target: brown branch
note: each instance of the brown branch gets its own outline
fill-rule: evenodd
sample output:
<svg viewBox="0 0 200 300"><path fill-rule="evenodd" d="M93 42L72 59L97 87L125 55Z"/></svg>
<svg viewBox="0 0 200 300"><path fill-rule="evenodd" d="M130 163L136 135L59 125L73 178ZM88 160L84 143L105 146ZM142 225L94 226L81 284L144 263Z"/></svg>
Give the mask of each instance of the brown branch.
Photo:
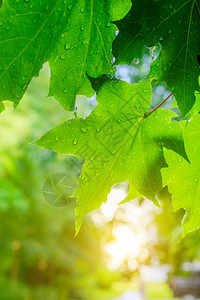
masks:
<svg viewBox="0 0 200 300"><path fill-rule="evenodd" d="M150 111L144 115L144 118L147 118L148 117L155 111L165 103L173 94L174 93L170 93L163 101Z"/></svg>

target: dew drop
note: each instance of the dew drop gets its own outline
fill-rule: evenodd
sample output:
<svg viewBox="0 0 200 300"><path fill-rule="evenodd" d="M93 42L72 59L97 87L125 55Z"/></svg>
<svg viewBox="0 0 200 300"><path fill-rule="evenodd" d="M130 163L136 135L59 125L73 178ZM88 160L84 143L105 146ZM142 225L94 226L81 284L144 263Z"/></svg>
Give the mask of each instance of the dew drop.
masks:
<svg viewBox="0 0 200 300"><path fill-rule="evenodd" d="M72 5L68 5L68 9L71 10L72 9Z"/></svg>
<svg viewBox="0 0 200 300"><path fill-rule="evenodd" d="M177 160L179 162L181 162L182 160L179 156Z"/></svg>
<svg viewBox="0 0 200 300"><path fill-rule="evenodd" d="M81 7L80 12L84 12L84 8L82 8Z"/></svg>
<svg viewBox="0 0 200 300"><path fill-rule="evenodd" d="M80 28L82 32L84 30L84 26L82 26Z"/></svg>
<svg viewBox="0 0 200 300"><path fill-rule="evenodd" d="M107 24L107 27L111 27L111 25L109 21Z"/></svg>
<svg viewBox="0 0 200 300"><path fill-rule="evenodd" d="M114 155L116 152L116 150L113 150L111 154Z"/></svg>
<svg viewBox="0 0 200 300"><path fill-rule="evenodd" d="M76 139L77 138L73 139L73 145L77 145L78 144L78 140Z"/></svg>
<svg viewBox="0 0 200 300"><path fill-rule="evenodd" d="M97 133L101 132L101 128L99 127L97 127L96 130Z"/></svg>
<svg viewBox="0 0 200 300"><path fill-rule="evenodd" d="M48 3L45 8L46 11L48 11L49 7Z"/></svg>
<svg viewBox="0 0 200 300"><path fill-rule="evenodd" d="M63 92L65 94L69 93L68 92L68 89L64 89Z"/></svg>
<svg viewBox="0 0 200 300"><path fill-rule="evenodd" d="M96 53L98 54L100 51L101 50L97 50Z"/></svg>
<svg viewBox="0 0 200 300"><path fill-rule="evenodd" d="M57 137L56 135L56 141L60 140L59 139L58 135Z"/></svg>
<svg viewBox="0 0 200 300"><path fill-rule="evenodd" d="M163 68L166 73L167 70L167 66L163 66L165 67Z"/></svg>
<svg viewBox="0 0 200 300"><path fill-rule="evenodd" d="M82 181L86 178L85 177L82 173L80 176L81 181Z"/></svg>
<svg viewBox="0 0 200 300"><path fill-rule="evenodd" d="M87 131L87 128L85 127L81 127L80 130L84 133L88 132Z"/></svg>
<svg viewBox="0 0 200 300"><path fill-rule="evenodd" d="M61 60L64 60L65 58L65 54L62 54L60 57Z"/></svg>
<svg viewBox="0 0 200 300"><path fill-rule="evenodd" d="M85 39L82 43L84 44L82 45L88 45L90 43L86 40Z"/></svg>
<svg viewBox="0 0 200 300"><path fill-rule="evenodd" d="M66 43L65 45L65 49L68 50L71 48L71 44L70 43Z"/></svg>
<svg viewBox="0 0 200 300"><path fill-rule="evenodd" d="M194 180L197 184L198 181L198 178L196 176Z"/></svg>
<svg viewBox="0 0 200 300"><path fill-rule="evenodd" d="M3 84L3 89L6 90L6 86L4 85Z"/></svg>

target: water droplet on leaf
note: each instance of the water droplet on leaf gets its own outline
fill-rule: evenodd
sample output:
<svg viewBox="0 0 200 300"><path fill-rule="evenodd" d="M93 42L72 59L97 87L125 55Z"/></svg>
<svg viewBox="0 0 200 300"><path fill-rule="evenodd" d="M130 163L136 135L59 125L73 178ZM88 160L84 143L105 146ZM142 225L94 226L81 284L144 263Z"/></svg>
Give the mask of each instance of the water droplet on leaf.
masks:
<svg viewBox="0 0 200 300"><path fill-rule="evenodd" d="M68 50L71 48L71 44L70 43L66 43L65 45L65 49Z"/></svg>
<svg viewBox="0 0 200 300"><path fill-rule="evenodd" d="M85 177L82 173L80 176L81 181L82 181L86 178Z"/></svg>
<svg viewBox="0 0 200 300"><path fill-rule="evenodd" d="M65 59L65 54L64 54L60 56L60 59L63 60Z"/></svg>
<svg viewBox="0 0 200 300"><path fill-rule="evenodd" d="M69 93L68 92L68 89L64 89L63 92L65 94Z"/></svg>
<svg viewBox="0 0 200 300"><path fill-rule="evenodd" d="M85 127L81 127L80 130L84 133L88 132L87 131L87 128Z"/></svg>
<svg viewBox="0 0 200 300"><path fill-rule="evenodd" d="M76 139L77 138L73 139L73 145L77 145L78 144L78 140Z"/></svg>

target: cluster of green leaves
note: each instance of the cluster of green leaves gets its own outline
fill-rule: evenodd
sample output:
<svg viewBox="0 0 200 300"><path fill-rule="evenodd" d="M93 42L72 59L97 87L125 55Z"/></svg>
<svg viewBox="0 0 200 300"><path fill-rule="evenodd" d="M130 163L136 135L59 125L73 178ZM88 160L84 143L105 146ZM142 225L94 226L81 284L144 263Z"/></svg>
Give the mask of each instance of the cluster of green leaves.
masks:
<svg viewBox="0 0 200 300"><path fill-rule="evenodd" d="M194 230L200 225L198 218L199 208L199 187L198 136L200 131L199 124L199 98L197 94L195 104L195 93L198 89L200 33L200 0L163 1L159 0L132 1L128 0L65 0L51 1L15 0L5 0L0 11L0 41L2 45L0 51L0 100L12 100L17 105L24 93L32 77L37 75L44 62L49 61L51 72L49 95L53 96L68 110L75 110L75 96L83 94L89 97L97 91L97 106L87 118L76 118L54 128L42 137L36 144L47 149L77 156L85 160L80 178L80 183L74 194L78 199L76 211L77 219L76 227L78 231L85 215L100 206L104 202L113 184L126 181L130 182L129 193L125 201L139 197L146 197L157 203L159 191L167 184L173 197L173 204L176 209L185 208L187 212L184 228L186 232ZM161 53L152 63L149 79L134 85L114 79L115 64L130 64L133 59L140 59L147 47L151 48L161 44ZM172 111L160 108L149 114L152 94L151 83L165 81L168 87L173 93L184 120L179 122L175 120L175 115ZM102 74L106 75L98 79ZM188 121L192 114L192 119Z"/></svg>

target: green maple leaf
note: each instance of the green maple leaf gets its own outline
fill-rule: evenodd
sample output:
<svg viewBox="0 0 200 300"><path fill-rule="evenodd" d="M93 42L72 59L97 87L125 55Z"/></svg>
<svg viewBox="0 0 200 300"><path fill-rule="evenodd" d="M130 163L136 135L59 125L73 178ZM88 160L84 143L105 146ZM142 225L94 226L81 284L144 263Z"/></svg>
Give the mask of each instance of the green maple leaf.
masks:
<svg viewBox="0 0 200 300"><path fill-rule="evenodd" d="M50 61L51 73L52 75L50 83L50 95L55 96L62 104L66 109L73 110L76 94L83 94L90 97L94 94L90 81L87 76L87 74L91 77L97 77L101 75L110 73L112 69L112 43L115 38L116 25L112 24L111 22L122 18L129 10L131 6L130 0L122 0L118 1L112 0L106 0L102 1L96 0L89 0L76 2L71 7L71 13L64 33L61 37L53 54L53 57Z"/></svg>
<svg viewBox="0 0 200 300"><path fill-rule="evenodd" d="M169 190L173 197L173 205L175 210L182 208L186 209L186 214L184 220L183 227L186 233L197 229L200 225L200 218L199 220L200 210L200 166L199 152L200 146L200 114L195 115L183 131L183 136L186 150L190 163L172 151L168 150L165 150L165 156L168 167L162 170L162 175L164 183L168 185Z"/></svg>
<svg viewBox="0 0 200 300"><path fill-rule="evenodd" d="M154 74L159 81L166 81L170 89L176 98L179 107L183 115L186 115L193 105L195 101L194 91L199 89L198 78L200 74L200 70L197 57L200 53L200 32L198 29L200 26L200 0L194 0L162 1L164 0L152 1L148 0L142 1L133 1L133 6L131 11L122 21L116 22L120 30L119 34L113 45L113 52L116 57L116 63L130 63L134 57L141 59L145 46L155 46L161 38L162 49L161 53L156 62L158 69L156 72L154 64Z"/></svg>
<svg viewBox="0 0 200 300"><path fill-rule="evenodd" d="M115 36L116 26L109 22L117 20L124 16L130 8L131 4L130 0L106 0L102 1L92 0L59 0L39 1L17 0L5 0L0 12L0 96L0 101L5 100L11 100L17 105L19 101L22 97L33 76L37 76L44 62L51 60L51 69L52 77L50 89L50 95L54 95L66 109L73 109L76 93L86 94L88 96L93 94L86 72L92 76L97 76L106 72L110 72L112 57L111 53L112 42Z"/></svg>
<svg viewBox="0 0 200 300"><path fill-rule="evenodd" d="M151 99L152 91L150 81L142 82L138 84L129 84L125 82L107 81L98 93L97 101L98 105L86 119L76 118L54 128L42 137L36 144L42 147L69 154L85 159L84 165L81 173L79 186L74 194L79 197L76 210L77 220L76 226L78 231L85 215L91 211L97 208L105 201L110 190L113 184L126 181L130 181L130 197L133 199L143 195L156 202L155 193L162 188L162 183L160 169L166 165L163 155L163 148L164 146L177 152L185 157L184 147L182 139L182 128L178 122L171 122L171 118L175 115L173 112L162 109L156 111L147 118L145 114L148 110L151 104Z"/></svg>

